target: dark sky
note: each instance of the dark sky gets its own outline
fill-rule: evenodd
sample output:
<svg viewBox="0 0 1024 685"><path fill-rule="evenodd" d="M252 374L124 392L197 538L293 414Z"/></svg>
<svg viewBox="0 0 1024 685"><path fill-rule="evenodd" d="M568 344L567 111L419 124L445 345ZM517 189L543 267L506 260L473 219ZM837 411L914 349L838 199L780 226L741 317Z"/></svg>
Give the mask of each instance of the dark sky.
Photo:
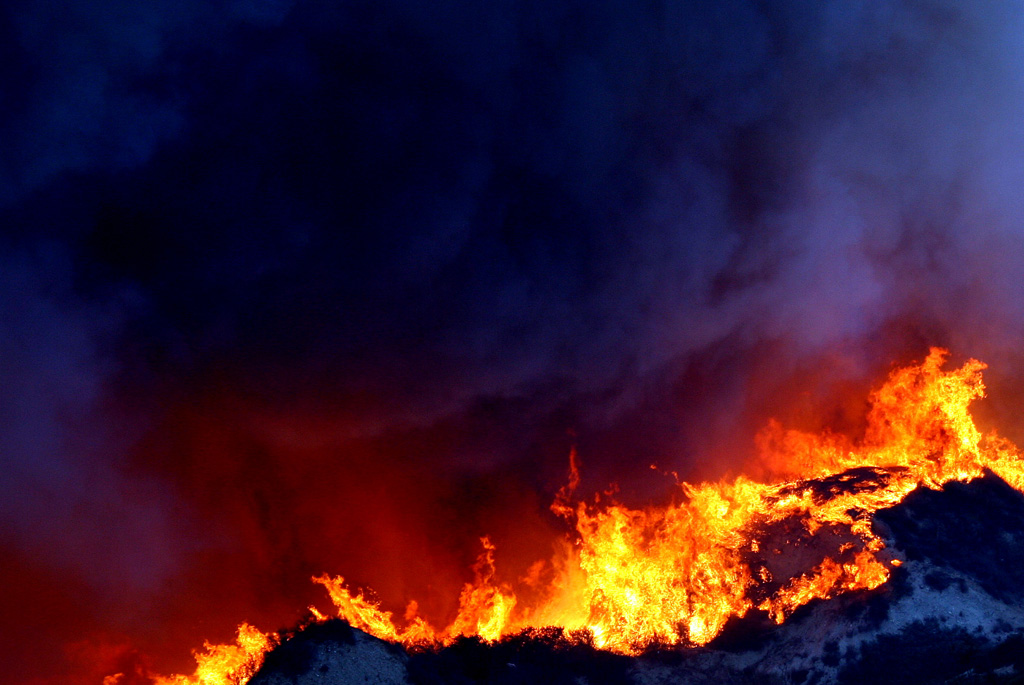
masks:
<svg viewBox="0 0 1024 685"><path fill-rule="evenodd" d="M546 508L564 480L569 445L578 444L588 493L618 481L623 499L636 505L664 497L672 483L649 465L696 480L735 472L750 455L753 435L772 415L798 425L854 431L866 392L893 364L919 358L935 343L991 363L994 396L1024 399L1024 9L1002 1L820 0L375 2L12 0L0 9L0 611L0 661L16 684L96 683L106 673L144 662L163 672L189 668L191 647L229 639L241 620L272 630L294 623L310 602L324 602L308 577L325 571L374 588L392 608L416 597L433 617L451 611L482 534L491 534L511 577L547 552L561 525ZM989 409L1006 434L1020 433L1015 405Z"/></svg>

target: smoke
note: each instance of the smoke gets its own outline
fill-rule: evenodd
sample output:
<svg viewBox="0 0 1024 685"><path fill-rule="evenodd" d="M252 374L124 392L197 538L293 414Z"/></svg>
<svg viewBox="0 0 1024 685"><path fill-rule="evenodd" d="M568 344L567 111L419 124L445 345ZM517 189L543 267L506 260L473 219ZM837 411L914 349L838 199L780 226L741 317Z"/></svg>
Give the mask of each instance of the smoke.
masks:
<svg viewBox="0 0 1024 685"><path fill-rule="evenodd" d="M667 483L648 464L698 479L740 467L767 417L843 429L855 424L864 393L890 366L940 344L987 361L1002 398L1020 397L1022 168L1022 12L999 2L867 2L547 3L454 1L430 4L239 2L213 9L185 4L12 6L1 23L5 96L0 111L0 203L6 236L0 245L0 346L5 566L40 598L49 592L28 577L59 578L79 589L80 602L47 610L102 644L139 646L164 670L186 667L188 647L228 637L241 619L276 629L319 598L307 577L329 571L373 587L395 608L416 597L428 616L448 613L483 534L491 534L512 576L538 558L558 525L545 508L563 481L569 444L578 443L586 492L618 480L624 497L639 501L663 495ZM8 658L25 675L68 676L23 656L24 639Z"/></svg>

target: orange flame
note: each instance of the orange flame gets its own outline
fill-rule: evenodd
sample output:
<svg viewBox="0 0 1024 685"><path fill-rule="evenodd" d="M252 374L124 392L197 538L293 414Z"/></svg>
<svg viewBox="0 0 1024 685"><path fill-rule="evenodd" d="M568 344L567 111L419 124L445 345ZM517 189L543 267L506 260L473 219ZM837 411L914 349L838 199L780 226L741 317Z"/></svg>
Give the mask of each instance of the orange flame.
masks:
<svg viewBox="0 0 1024 685"><path fill-rule="evenodd" d="M571 451L569 484L560 490L551 509L574 524L575 536L552 561L541 564L553 574L539 600L522 603L511 586L495 582L494 547L486 537L473 581L462 588L457 616L449 626L437 629L418 616L413 602L400 623L373 601L347 588L342 577L321 576L313 579L325 587L341 618L379 638L412 646L449 644L460 636L477 636L489 642L531 627L557 626L569 632L588 631L596 647L633 655L651 644L706 644L721 632L728 620L758 609L780 624L796 609L813 600L880 586L889 578L889 566L900 565L871 528L872 513L896 504L918 486L938 489L951 480L968 481L990 470L1018 489L1024 489L1024 463L1017 448L997 435L982 437L968 410L969 403L984 394L981 372L986 365L972 359L957 370L942 371L949 352L934 348L921 365L896 370L872 396L865 434L858 440L828 433L819 436L787 429L772 421L759 437L759 467L769 475L759 481L743 476L715 483L680 484L681 503L635 510L618 504L571 502L579 478L576 451ZM831 546L817 559L788 560L790 546L796 539ZM164 680L159 683L224 683L233 681L197 678ZM207 646L209 664L217 661L220 648ZM535 588L536 576L522 581ZM265 636L264 650L274 642Z"/></svg>
<svg viewBox="0 0 1024 685"><path fill-rule="evenodd" d="M177 675L167 677L157 676L154 680L154 685L244 685L256 672L262 664L265 653L277 644L277 636L271 633L265 634L252 626L244 623L239 626L235 645L212 645L208 642L204 644L204 652L194 652L197 668L193 676Z"/></svg>

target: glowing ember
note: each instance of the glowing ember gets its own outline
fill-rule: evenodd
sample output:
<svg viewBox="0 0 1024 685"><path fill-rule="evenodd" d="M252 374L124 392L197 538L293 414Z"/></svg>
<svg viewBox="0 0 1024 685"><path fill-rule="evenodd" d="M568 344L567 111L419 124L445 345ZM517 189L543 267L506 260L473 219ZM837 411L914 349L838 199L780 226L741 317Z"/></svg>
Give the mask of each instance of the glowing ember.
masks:
<svg viewBox="0 0 1024 685"><path fill-rule="evenodd" d="M445 628L435 628L418 616L413 602L401 621L346 585L341 577L321 576L313 580L325 586L340 616L357 628L389 641L425 646L445 645L464 635L492 641L531 627L557 626L569 631L588 631L596 647L633 655L651 644L705 644L721 632L727 621L757 608L779 623L810 600L879 587L889 578L889 566L899 566L870 526L873 512L895 505L919 485L935 489L952 480L969 481L991 470L1019 490L1024 486L1024 463L1017 448L999 436L980 436L967 406L983 394L982 363L972 360L956 371L941 371L948 352L934 348L922 365L897 370L872 397L866 432L858 441L834 434L814 435L785 429L773 422L760 434L758 462L749 469L766 474L758 482L743 475L731 481L681 486L680 503L638 510L615 504L572 502L578 477L575 453L571 454L570 483L560 491L551 509L574 525L574 537L554 560L537 564L525 582L541 598L528 603L519 600L513 587L495 582L494 547L485 537L474 580L462 589L457 617ZM197 657L200 667L195 676L164 679L159 683L244 683L274 638L242 625L237 646L211 647ZM798 540L822 550L819 558L790 561L790 550ZM549 580L536 592L540 576Z"/></svg>

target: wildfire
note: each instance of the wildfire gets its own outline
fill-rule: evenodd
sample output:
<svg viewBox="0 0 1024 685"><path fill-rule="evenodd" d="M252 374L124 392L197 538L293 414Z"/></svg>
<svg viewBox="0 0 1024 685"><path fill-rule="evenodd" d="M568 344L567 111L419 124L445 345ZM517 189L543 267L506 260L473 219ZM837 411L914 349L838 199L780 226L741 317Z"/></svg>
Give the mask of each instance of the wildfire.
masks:
<svg viewBox="0 0 1024 685"><path fill-rule="evenodd" d="M239 626L235 645L212 645L208 642L204 644L204 652L194 652L197 664L196 672L193 676L179 675L167 677L157 676L154 680L154 685L244 685L256 672L262 664L264 654L277 645L277 635L270 633L265 634L254 627L244 623Z"/></svg>
<svg viewBox="0 0 1024 685"><path fill-rule="evenodd" d="M399 621L375 602L349 589L341 577L320 576L313 580L325 587L341 618L376 637L410 646L442 646L464 635L491 641L532 628L556 626L570 634L588 635L596 647L633 655L651 644L706 644L721 632L727 621L757 609L779 623L811 600L879 587L889 578L889 567L900 565L871 527L873 513L894 505L919 486L938 489L951 480L968 481L990 470L1019 490L1024 489L1024 463L1017 448L997 435L981 436L967 408L984 393L981 363L972 359L959 369L942 371L948 352L934 348L922 364L897 370L872 396L865 434L857 440L829 433L818 435L784 429L774 421L759 436L756 469L767 475L757 480L742 475L730 481L680 485L679 503L637 510L613 503L573 502L573 492L578 481L576 454L572 453L570 483L560 491L551 509L572 524L575 532L554 559L538 563L524 583L535 589L542 570L546 582L538 600L521 601L513 587L495 580L495 548L486 537L472 580L461 592L457 616L451 624L439 629L418 616L414 602ZM195 676L161 679L159 685L244 683L276 638L242 625L237 646L207 647ZM788 551L799 541L802 549L821 549L820 557L791 560Z"/></svg>

